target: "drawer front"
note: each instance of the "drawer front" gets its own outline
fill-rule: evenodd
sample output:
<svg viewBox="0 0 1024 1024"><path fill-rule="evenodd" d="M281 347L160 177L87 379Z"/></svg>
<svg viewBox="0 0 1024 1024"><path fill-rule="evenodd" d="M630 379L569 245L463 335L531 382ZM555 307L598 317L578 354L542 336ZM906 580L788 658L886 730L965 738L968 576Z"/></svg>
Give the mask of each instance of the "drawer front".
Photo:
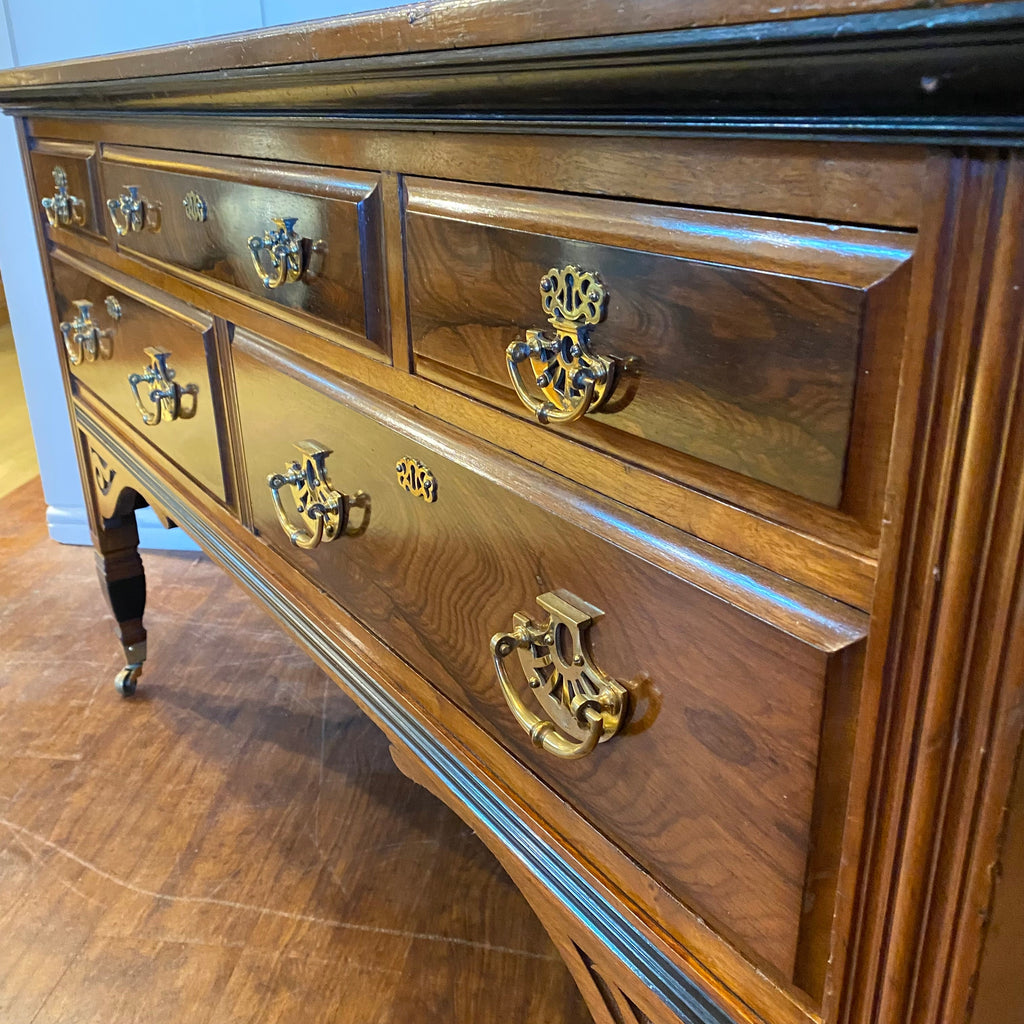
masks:
<svg viewBox="0 0 1024 1024"><path fill-rule="evenodd" d="M890 399L875 393L873 372L900 347L912 234L877 230L412 179L407 184L406 228L410 321L417 372L477 396L503 398L513 386L512 363L527 393L520 410L551 422L586 409L581 419L563 425L575 438L685 480L685 455L831 507L843 507L849 489L855 506L867 483L848 474L851 440L891 418ZM600 378L606 372L613 379L602 396ZM598 383L588 396L585 381L588 374ZM581 346L591 357L566 355Z"/></svg>
<svg viewBox="0 0 1024 1024"><path fill-rule="evenodd" d="M37 205L37 213L48 234L61 230L99 235L104 233L104 220L96 206L96 151L94 146L51 140L33 140L30 155L30 164Z"/></svg>
<svg viewBox="0 0 1024 1024"><path fill-rule="evenodd" d="M407 424L401 413L329 384L287 377L283 356L266 343L235 331L234 361L248 484L256 529L263 538L354 614L665 886L746 952L771 964L789 980L808 941L804 908L806 878L829 875L821 863L810 864L817 770L822 758L843 759L820 734L828 691L853 689L863 621L854 614L829 634L816 632L826 615L772 622L748 613L629 551L626 536L597 537L572 522L571 510L590 499L516 461L490 463L460 452L456 441ZM593 663L628 689L633 712L623 731L578 760L563 760L533 746L501 693L490 644L493 634L512 631L518 611L542 624L539 595L565 591L605 612L588 632ZM288 541L294 529L304 544L316 538L315 519L299 515L298 505L325 505L325 494L281 484L284 477L297 482L310 449L304 441L332 450L322 466L336 491L354 498L347 530L307 551ZM540 714L516 656L502 662L524 704ZM276 488L290 526L283 530L273 496ZM775 612L790 617L794 604L781 598Z"/></svg>
<svg viewBox="0 0 1024 1024"><path fill-rule="evenodd" d="M206 313L126 279L91 268L64 254L55 254L51 264L62 349L76 387L87 388L219 500L226 500L225 478L219 445L220 397L213 388L210 367L214 357L213 320Z"/></svg>
<svg viewBox="0 0 1024 1024"><path fill-rule="evenodd" d="M390 353L384 322L378 176L354 172L326 173L317 168L267 164L160 151L106 147L101 164L102 193L106 202L110 233L122 251L151 258L220 285L274 311L311 319L335 338L382 355Z"/></svg>

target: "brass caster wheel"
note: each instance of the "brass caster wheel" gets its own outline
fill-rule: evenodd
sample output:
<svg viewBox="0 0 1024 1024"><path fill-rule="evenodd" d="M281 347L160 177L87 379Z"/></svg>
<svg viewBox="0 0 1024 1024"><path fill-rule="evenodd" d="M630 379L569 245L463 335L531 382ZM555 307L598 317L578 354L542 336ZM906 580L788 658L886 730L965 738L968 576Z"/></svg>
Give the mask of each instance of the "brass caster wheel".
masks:
<svg viewBox="0 0 1024 1024"><path fill-rule="evenodd" d="M117 674L115 681L115 686L118 692L124 697L131 697L136 691L138 677L141 673L142 664L133 664L125 667Z"/></svg>

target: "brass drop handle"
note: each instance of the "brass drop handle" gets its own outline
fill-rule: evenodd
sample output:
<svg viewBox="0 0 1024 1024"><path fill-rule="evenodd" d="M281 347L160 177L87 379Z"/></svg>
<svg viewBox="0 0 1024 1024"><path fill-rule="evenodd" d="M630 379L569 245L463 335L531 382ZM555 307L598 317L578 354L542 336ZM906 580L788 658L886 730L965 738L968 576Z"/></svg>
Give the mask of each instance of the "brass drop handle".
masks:
<svg viewBox="0 0 1024 1024"><path fill-rule="evenodd" d="M247 241L254 270L265 288L273 289L304 279L309 283L318 276L319 267L327 248L322 239L314 242L300 236L294 229L298 219L294 217L271 218L276 230L266 230L262 236L256 235L250 236Z"/></svg>
<svg viewBox="0 0 1024 1024"><path fill-rule="evenodd" d="M309 551L342 535L358 536L368 529L370 514L370 496L361 490L350 496L334 489L328 476L326 460L333 451L312 439L295 443L301 459L289 461L284 473L271 473L267 479L279 524L291 543ZM285 508L281 493L286 488L290 490L292 504L303 525L296 528ZM363 511L357 527L350 526L350 514L353 507Z"/></svg>
<svg viewBox="0 0 1024 1024"><path fill-rule="evenodd" d="M75 299L72 304L76 307L76 314L71 321L62 321L59 325L69 363L74 367L84 362L94 362L97 358L108 359L112 357L112 347L113 329L101 329L92 317L93 303L85 299ZM120 319L121 307L114 296L108 296L106 300L106 309L113 319Z"/></svg>
<svg viewBox="0 0 1024 1024"><path fill-rule="evenodd" d="M82 226L85 222L86 218L84 201L69 193L67 189L67 175L63 167L58 165L53 168L52 174L55 186L55 191L53 197L43 197L41 201L47 220L52 227L69 225Z"/></svg>
<svg viewBox="0 0 1024 1024"><path fill-rule="evenodd" d="M605 404L614 389L618 366L616 358L597 354L590 348L589 327L602 322L606 312L607 292L596 273L570 265L561 269L553 268L540 280L541 302L553 331L552 337L537 329L527 330L525 342L517 338L506 350L507 367L513 385L521 401L542 423L575 421ZM542 395L537 397L524 381L521 368L528 362L534 381Z"/></svg>
<svg viewBox="0 0 1024 1024"><path fill-rule="evenodd" d="M627 688L594 666L586 642L586 631L603 613L564 590L542 594L536 601L548 614L548 621L541 625L534 624L524 612L514 613L512 632L494 634L491 640L493 663L505 699L514 716L536 746L562 759L579 759L591 753L599 742L607 741L620 730L628 718L629 703ZM553 721L542 718L525 705L511 681L504 662L514 651L518 653L521 665L536 699Z"/></svg>
<svg viewBox="0 0 1024 1024"><path fill-rule="evenodd" d="M125 236L130 233L148 230L155 232L160 230L161 218L159 205L140 197L137 186L126 186L118 196L107 200L107 205L113 225L118 236Z"/></svg>
<svg viewBox="0 0 1024 1024"><path fill-rule="evenodd" d="M191 419L196 415L199 386L193 383L179 385L175 379L176 373L168 364L171 353L163 348L154 347L143 350L150 360L143 372L130 374L128 380L136 405L146 426L158 425L162 420L170 421ZM144 404L140 389L143 384L148 388L147 398L151 404L149 408ZM189 402L183 403L182 398L190 398Z"/></svg>

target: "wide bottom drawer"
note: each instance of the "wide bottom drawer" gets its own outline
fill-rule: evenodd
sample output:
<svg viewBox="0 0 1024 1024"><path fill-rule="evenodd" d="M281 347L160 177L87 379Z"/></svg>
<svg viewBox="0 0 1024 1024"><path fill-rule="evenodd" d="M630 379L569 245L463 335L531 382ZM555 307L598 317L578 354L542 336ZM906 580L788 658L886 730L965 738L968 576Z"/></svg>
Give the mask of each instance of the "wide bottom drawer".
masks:
<svg viewBox="0 0 1024 1024"><path fill-rule="evenodd" d="M714 549L675 546L661 534L638 538L637 516L624 511L621 527L604 516L596 533L583 527L611 505L505 455L388 406L386 402L316 375L289 377L288 356L269 344L236 330L233 357L254 526L263 537L368 626L662 884L747 954L789 980L809 975L800 959L822 955L810 931L820 927L821 906L809 914L807 894L834 875L836 850L815 841L823 810L817 780L823 765L841 770L848 747L822 728L827 706L856 690L865 620L860 614L776 579L723 553L718 565L708 561ZM531 695L530 672L551 684L551 664L581 668L590 683L556 679L550 690L570 706L575 691L610 677L625 689L626 725L615 735L575 761L538 748L513 716L497 678L496 658L519 702L538 718L558 717ZM535 628L532 645L492 649L492 637ZM565 752L579 752L580 737L562 731Z"/></svg>

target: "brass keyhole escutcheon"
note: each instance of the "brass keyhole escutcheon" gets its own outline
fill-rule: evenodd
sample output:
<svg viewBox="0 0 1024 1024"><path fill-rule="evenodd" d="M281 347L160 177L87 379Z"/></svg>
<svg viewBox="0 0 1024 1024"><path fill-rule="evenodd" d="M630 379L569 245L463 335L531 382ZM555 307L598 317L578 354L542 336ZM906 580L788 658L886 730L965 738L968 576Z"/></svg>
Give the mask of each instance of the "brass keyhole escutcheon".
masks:
<svg viewBox="0 0 1024 1024"><path fill-rule="evenodd" d="M206 203L202 196L194 190L189 190L184 196L182 202L183 207L186 218L195 223L202 223L206 221L208 216L208 208Z"/></svg>
<svg viewBox="0 0 1024 1024"><path fill-rule="evenodd" d="M430 469L421 462L411 457L404 457L396 463L396 473L399 484L405 491L431 504L437 501L438 491L436 478Z"/></svg>

